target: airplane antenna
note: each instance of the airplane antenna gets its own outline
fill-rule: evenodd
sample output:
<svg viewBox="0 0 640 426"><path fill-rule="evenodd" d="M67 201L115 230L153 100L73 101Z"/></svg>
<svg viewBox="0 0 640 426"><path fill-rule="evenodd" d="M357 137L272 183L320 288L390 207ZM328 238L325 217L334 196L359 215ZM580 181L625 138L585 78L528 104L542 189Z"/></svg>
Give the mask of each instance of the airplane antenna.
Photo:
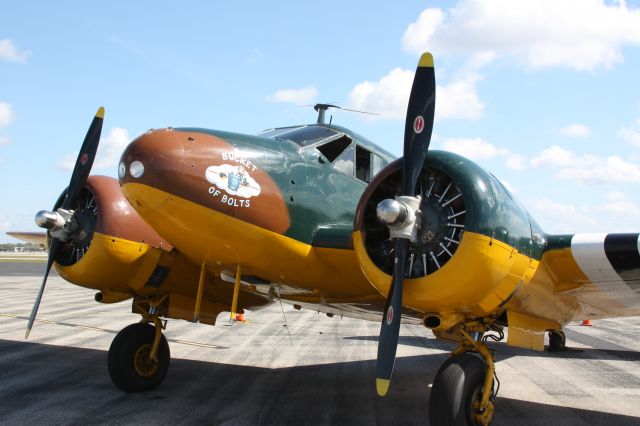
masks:
<svg viewBox="0 0 640 426"><path fill-rule="evenodd" d="M380 115L380 114L363 111L350 109L341 107L337 105L331 104L325 104L319 103L314 105L314 109L318 112L317 124L325 124L325 114L328 109L331 108L341 109L347 111L371 115ZM328 124L331 125L331 122Z"/></svg>
<svg viewBox="0 0 640 426"><path fill-rule="evenodd" d="M276 291L279 301L284 320L291 346L293 346L293 344L289 327L287 322L285 313L283 307L279 289L276 289Z"/></svg>

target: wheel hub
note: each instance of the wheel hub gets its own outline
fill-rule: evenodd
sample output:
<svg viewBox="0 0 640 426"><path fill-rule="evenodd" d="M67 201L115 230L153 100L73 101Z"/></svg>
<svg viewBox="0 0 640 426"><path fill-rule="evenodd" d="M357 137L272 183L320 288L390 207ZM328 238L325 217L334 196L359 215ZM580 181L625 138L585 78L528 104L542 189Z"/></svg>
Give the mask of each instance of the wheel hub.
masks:
<svg viewBox="0 0 640 426"><path fill-rule="evenodd" d="M152 348L152 344L145 344L138 349L135 354L134 359L134 366L137 373L141 376L146 377L150 377L154 375L158 369L158 363L150 358L150 353Z"/></svg>

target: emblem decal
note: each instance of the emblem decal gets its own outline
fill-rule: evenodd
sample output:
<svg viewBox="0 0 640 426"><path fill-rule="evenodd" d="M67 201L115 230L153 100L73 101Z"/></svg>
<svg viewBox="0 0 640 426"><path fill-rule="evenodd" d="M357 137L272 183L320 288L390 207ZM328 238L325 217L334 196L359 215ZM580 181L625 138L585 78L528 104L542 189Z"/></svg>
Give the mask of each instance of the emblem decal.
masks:
<svg viewBox="0 0 640 426"><path fill-rule="evenodd" d="M423 131L425 126L424 119L421 115L418 115L415 119L413 125L414 133L419 134Z"/></svg>
<svg viewBox="0 0 640 426"><path fill-rule="evenodd" d="M222 164L218 165L210 166L206 169L205 176L208 182L215 185L209 188L209 192L213 197L218 199L222 203L234 207L250 207L250 198L259 196L261 192L261 187L256 180L252 178L244 165Z"/></svg>
<svg viewBox="0 0 640 426"><path fill-rule="evenodd" d="M387 311L386 318L387 325L391 325L393 321L393 314L394 314L392 305L391 307L390 305Z"/></svg>

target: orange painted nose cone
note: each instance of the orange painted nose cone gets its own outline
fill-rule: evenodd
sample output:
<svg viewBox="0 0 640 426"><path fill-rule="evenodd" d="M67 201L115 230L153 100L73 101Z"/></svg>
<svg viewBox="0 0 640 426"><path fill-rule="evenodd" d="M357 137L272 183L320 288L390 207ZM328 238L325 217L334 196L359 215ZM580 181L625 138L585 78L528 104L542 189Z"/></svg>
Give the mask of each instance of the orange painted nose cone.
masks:
<svg viewBox="0 0 640 426"><path fill-rule="evenodd" d="M245 321L244 314L236 314L236 321Z"/></svg>
<svg viewBox="0 0 640 426"><path fill-rule="evenodd" d="M592 326L592 324L591 320L590 320L586 319L588 320L583 320L581 325L584 326Z"/></svg>

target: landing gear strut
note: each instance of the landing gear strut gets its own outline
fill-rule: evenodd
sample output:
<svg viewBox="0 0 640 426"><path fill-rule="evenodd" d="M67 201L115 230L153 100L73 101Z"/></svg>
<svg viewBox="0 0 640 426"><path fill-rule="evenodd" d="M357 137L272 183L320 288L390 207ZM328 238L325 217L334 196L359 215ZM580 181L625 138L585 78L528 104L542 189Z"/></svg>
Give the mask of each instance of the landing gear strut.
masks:
<svg viewBox="0 0 640 426"><path fill-rule="evenodd" d="M140 392L153 390L160 385L167 373L169 367L170 357L169 347L166 339L162 332L162 325L158 317L153 317L152 321L154 325L144 322L133 324L126 327L117 334L110 347L108 355L108 371L113 382L117 387L126 392Z"/></svg>
<svg viewBox="0 0 640 426"><path fill-rule="evenodd" d="M486 366L480 358L470 353L464 353L459 355L455 355L448 359L440 368L437 374L431 391L430 410L430 425L476 425L474 418L474 407L478 406L482 398L482 389L486 370Z"/></svg>
<svg viewBox="0 0 640 426"><path fill-rule="evenodd" d="M485 342L479 339L483 333L478 330L478 324L458 326L457 333L462 339L460 345L453 351L452 355L440 368L437 373L432 387L429 408L430 425L436 426L454 425L458 426L475 425L490 425L493 416L495 395L494 388L495 367L493 354L489 350Z"/></svg>

